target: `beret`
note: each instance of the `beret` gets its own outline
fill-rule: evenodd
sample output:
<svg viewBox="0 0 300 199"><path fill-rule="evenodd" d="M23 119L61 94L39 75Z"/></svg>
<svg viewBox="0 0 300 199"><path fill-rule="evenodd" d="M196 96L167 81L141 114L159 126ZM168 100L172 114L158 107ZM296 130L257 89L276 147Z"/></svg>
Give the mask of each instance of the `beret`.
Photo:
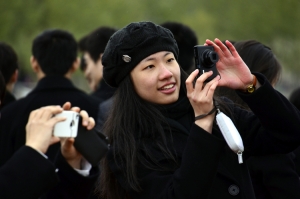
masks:
<svg viewBox="0 0 300 199"><path fill-rule="evenodd" d="M171 31L161 26L155 24L151 22L134 22L119 30L113 34L107 44L102 57L103 73L103 77L106 83L112 87L118 87L124 78L130 73L132 69L136 66L144 59L152 54L162 51L169 51L173 53L176 59L178 59L179 50L175 39Z"/></svg>

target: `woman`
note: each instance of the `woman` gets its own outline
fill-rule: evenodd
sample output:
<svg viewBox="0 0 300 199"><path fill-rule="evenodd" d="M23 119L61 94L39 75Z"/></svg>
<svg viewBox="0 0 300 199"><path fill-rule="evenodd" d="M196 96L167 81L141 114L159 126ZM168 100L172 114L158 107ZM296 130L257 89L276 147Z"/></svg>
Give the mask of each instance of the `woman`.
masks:
<svg viewBox="0 0 300 199"><path fill-rule="evenodd" d="M287 154L274 154L266 156L252 156L247 160L247 164L256 197L256 199L281 199L283 198L296 199L300 198L300 180L295 168L295 154L292 152ZM249 68L251 72L257 72L263 74L274 88L278 81L282 71L282 67L279 61L269 47L255 40L246 40L244 41L238 41L234 43L234 47L235 47L240 56ZM237 104L249 109L247 105L237 94L233 89L222 87L218 87L216 91L219 95L226 96Z"/></svg>
<svg viewBox="0 0 300 199"><path fill-rule="evenodd" d="M169 30L149 22L132 23L116 32L109 41L103 55L104 79L110 86L117 87L113 106L103 131L110 137L111 148L103 162L103 168L101 176L101 193L104 198L230 198L234 196L238 198L255 198L253 192L246 164L239 164L237 156L226 144L223 137L215 123L214 91L217 86L226 86L237 90L240 96L249 106L253 113L240 109L228 100L215 99L221 105L221 110L232 118L243 139L245 148L244 159L254 154L267 154L291 151L299 144L300 137L296 135L299 128L300 115L284 96L274 90L262 74L252 75L246 64L242 60L231 43L226 41L227 48L218 38L213 42L206 39L206 45L212 45L220 58L217 67L220 74L208 83L203 82L213 74L209 72L203 74L195 81L199 71L195 70L187 79L186 74L181 70L177 62L178 52L177 44ZM287 115L294 115L291 119L287 120ZM269 103L269 98L273 99L273 103Z"/></svg>

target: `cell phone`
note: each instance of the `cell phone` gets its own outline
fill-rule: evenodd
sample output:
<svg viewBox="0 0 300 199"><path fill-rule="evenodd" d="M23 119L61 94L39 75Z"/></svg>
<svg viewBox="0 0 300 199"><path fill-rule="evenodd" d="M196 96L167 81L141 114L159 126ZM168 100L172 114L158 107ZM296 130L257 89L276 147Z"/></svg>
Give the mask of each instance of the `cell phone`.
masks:
<svg viewBox="0 0 300 199"><path fill-rule="evenodd" d="M81 125L81 117L79 121L78 133L77 137L75 139L74 145L75 147L89 163L93 166L99 166L100 161L105 155L109 148L108 139L105 135L100 132L97 132L95 129L89 130L85 127Z"/></svg>
<svg viewBox="0 0 300 199"><path fill-rule="evenodd" d="M195 47L194 45L194 51L195 65L196 69L199 69L199 72L198 77L204 73L209 71L213 71L213 74L204 81L206 82L210 81L214 78L218 75L219 75L219 73L216 67L216 63L218 62L219 58L218 54L215 52L213 46L196 45Z"/></svg>
<svg viewBox="0 0 300 199"><path fill-rule="evenodd" d="M70 138L73 137L73 138L77 136L79 120L80 116L79 113L78 113L74 111L62 111L64 112L55 115L54 117L63 117L68 118L64 121L62 121L55 124L53 132L53 135L57 137L66 137Z"/></svg>

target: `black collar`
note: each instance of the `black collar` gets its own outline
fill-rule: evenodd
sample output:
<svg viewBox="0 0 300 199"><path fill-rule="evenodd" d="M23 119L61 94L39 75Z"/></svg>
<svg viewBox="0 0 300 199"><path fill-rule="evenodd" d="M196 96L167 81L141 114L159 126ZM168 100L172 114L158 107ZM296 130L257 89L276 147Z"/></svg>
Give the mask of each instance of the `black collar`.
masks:
<svg viewBox="0 0 300 199"><path fill-rule="evenodd" d="M58 76L50 75L49 76L45 76L45 77L39 80L36 86L31 93L37 92L43 90L50 90L59 88L60 89L69 89L71 88L76 89L72 82L68 79L62 76Z"/></svg>

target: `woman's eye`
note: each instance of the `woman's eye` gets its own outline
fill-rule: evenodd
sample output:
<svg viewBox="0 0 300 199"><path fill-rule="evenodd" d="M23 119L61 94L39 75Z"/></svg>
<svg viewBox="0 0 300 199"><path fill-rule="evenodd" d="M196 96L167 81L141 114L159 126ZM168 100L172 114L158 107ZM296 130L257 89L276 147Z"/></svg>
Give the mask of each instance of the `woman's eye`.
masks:
<svg viewBox="0 0 300 199"><path fill-rule="evenodd" d="M150 69L154 67L154 65L150 65L146 67L144 68L146 69Z"/></svg>
<svg viewBox="0 0 300 199"><path fill-rule="evenodd" d="M176 59L173 58L171 58L167 60L167 62L171 62Z"/></svg>

